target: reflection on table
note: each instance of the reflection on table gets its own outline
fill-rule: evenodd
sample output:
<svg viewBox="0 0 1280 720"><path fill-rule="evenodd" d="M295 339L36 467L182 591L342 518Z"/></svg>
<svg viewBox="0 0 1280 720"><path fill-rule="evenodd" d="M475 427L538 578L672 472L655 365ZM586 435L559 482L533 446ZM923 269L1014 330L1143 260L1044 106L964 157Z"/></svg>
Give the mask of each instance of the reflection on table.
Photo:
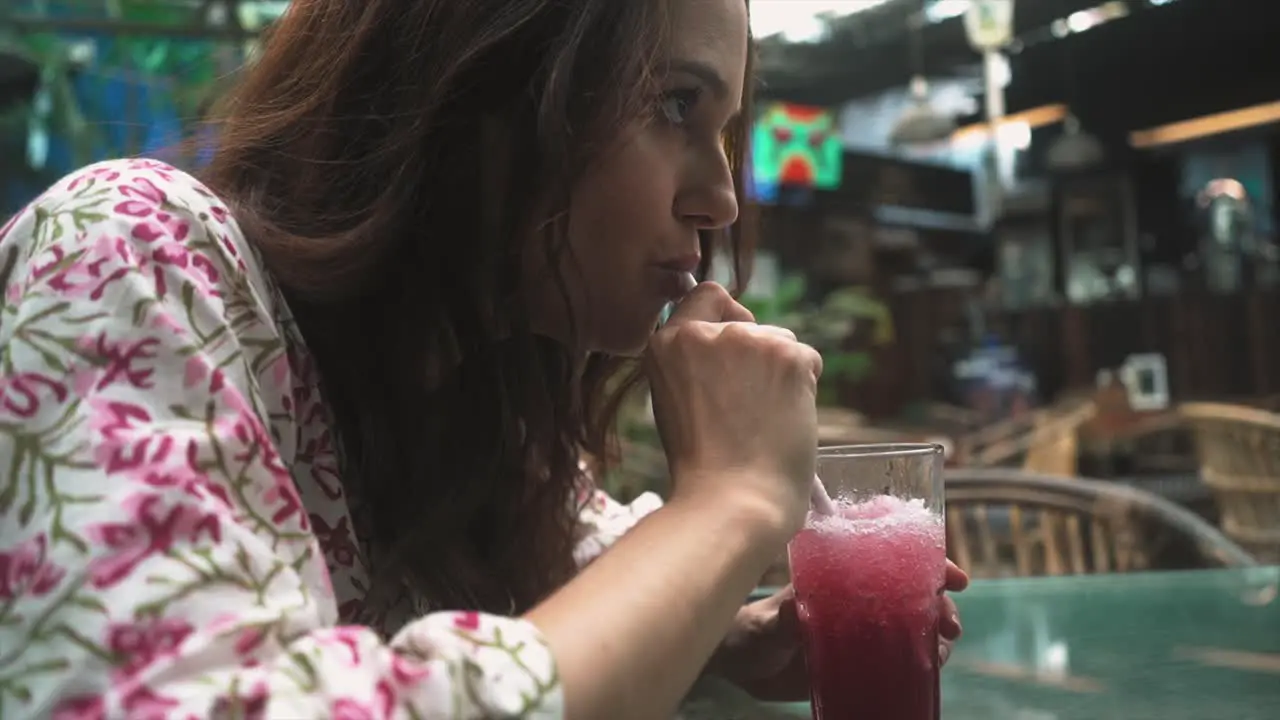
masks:
<svg viewBox="0 0 1280 720"><path fill-rule="evenodd" d="M1277 720L1280 709L1280 566L1238 569L979 581L957 598L966 632L943 675L944 720ZM794 717L809 717L808 703L771 707L760 716L782 710Z"/></svg>

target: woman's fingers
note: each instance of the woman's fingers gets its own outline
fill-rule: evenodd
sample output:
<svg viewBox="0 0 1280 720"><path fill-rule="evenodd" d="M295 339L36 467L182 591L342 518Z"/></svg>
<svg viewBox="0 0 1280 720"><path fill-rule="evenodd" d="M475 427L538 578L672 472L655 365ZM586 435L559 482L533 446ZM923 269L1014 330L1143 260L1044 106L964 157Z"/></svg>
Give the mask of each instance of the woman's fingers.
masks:
<svg viewBox="0 0 1280 720"><path fill-rule="evenodd" d="M750 311L733 298L723 286L713 282L703 282L694 287L679 303L667 324L678 325L683 322L693 321L716 322L754 322L754 317Z"/></svg>
<svg viewBox="0 0 1280 720"><path fill-rule="evenodd" d="M969 585L969 578L967 574L950 560L947 559L944 583L944 590L952 592L956 592L963 591Z"/></svg>
<svg viewBox="0 0 1280 720"><path fill-rule="evenodd" d="M944 595L939 598L939 633L945 640L956 640L962 635L962 627L959 619L958 610L954 602L949 596Z"/></svg>
<svg viewBox="0 0 1280 720"><path fill-rule="evenodd" d="M940 641L939 648L939 655L940 665L945 665L947 662L952 651L953 646L953 642L949 640L944 639Z"/></svg>

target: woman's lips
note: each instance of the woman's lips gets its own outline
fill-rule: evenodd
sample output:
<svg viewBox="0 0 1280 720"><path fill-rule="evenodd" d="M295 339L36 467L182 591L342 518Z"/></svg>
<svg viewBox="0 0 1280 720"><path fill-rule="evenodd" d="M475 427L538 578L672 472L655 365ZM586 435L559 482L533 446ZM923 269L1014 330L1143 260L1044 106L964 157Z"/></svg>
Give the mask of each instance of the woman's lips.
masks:
<svg viewBox="0 0 1280 720"><path fill-rule="evenodd" d="M692 253L684 256L674 257L658 264L659 267L664 269L681 272L692 273L697 270L701 262L701 255L698 253Z"/></svg>
<svg viewBox="0 0 1280 720"><path fill-rule="evenodd" d="M696 285L697 281L689 271L670 268L664 266L659 268L659 279L661 292L668 300L677 301L681 299L691 291Z"/></svg>

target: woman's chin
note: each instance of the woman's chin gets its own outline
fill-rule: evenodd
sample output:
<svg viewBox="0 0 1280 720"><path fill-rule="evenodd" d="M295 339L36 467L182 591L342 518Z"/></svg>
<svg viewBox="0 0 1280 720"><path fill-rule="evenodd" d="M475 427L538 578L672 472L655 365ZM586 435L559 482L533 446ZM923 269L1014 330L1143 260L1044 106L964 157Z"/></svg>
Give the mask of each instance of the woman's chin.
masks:
<svg viewBox="0 0 1280 720"><path fill-rule="evenodd" d="M632 320L628 318L604 327L598 328L588 344L588 350L619 357L636 358L642 356L657 325L657 315L645 321L641 319Z"/></svg>

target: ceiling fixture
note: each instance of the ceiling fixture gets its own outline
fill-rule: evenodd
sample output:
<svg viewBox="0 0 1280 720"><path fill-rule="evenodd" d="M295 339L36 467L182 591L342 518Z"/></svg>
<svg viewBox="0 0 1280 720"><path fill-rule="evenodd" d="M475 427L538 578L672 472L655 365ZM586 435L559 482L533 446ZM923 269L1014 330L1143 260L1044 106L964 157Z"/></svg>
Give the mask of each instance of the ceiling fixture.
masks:
<svg viewBox="0 0 1280 720"><path fill-rule="evenodd" d="M926 23L926 7L924 0L920 0L918 10L906 19L909 36L909 60L915 73L910 82L910 102L889 133L889 141L897 146L911 146L932 145L947 141L956 129L955 117L938 110L931 101L929 86L925 73L923 29Z"/></svg>
<svg viewBox="0 0 1280 720"><path fill-rule="evenodd" d="M890 131L890 142L898 146L930 145L948 140L953 132L957 129L955 119L950 115L939 111L930 100L928 81L923 77L918 75L912 78L910 86L911 102Z"/></svg>
<svg viewBox="0 0 1280 720"><path fill-rule="evenodd" d="M1089 169L1102 164L1105 159L1105 150L1100 140L1093 135L1082 129L1079 120L1070 112L1063 120L1064 133L1053 140L1046 152L1046 164L1049 169L1058 172L1071 172Z"/></svg>
<svg viewBox="0 0 1280 720"><path fill-rule="evenodd" d="M1069 110L1063 120L1063 133L1052 141L1046 151L1045 162L1050 172L1069 173L1091 169L1102 164L1105 159L1105 150L1100 140L1083 129L1078 118L1071 109L1071 104L1078 101L1077 74L1074 59L1074 42L1069 39L1054 44L1059 50L1065 98ZM1057 0L1058 9L1063 16L1071 16L1065 0Z"/></svg>

